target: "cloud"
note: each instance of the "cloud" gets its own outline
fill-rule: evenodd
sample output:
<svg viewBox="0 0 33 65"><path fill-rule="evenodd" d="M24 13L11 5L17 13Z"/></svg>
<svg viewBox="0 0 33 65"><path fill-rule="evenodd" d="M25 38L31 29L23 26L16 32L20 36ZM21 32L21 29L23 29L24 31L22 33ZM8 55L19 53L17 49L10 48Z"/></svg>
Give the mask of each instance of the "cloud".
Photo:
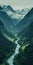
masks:
<svg viewBox="0 0 33 65"><path fill-rule="evenodd" d="M21 8L19 9L23 8L27 7L26 8L28 7L32 7L33 5L33 0L0 0L0 4L6 5L10 5L14 8L18 8L16 9Z"/></svg>

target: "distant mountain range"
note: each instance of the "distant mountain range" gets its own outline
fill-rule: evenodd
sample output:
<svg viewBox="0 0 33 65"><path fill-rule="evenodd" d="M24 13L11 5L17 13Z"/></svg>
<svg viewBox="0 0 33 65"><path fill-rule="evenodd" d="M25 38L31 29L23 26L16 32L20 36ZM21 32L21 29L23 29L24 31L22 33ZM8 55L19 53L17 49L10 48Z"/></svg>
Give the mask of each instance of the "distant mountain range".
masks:
<svg viewBox="0 0 33 65"><path fill-rule="evenodd" d="M2 44L0 45L0 63L2 63L6 57L7 58L7 54L9 54L11 52L11 55L13 54L14 51L16 46L15 46L15 43L14 42L15 42L15 40L16 40L20 38L20 43L21 43L21 39L22 39L22 37L26 37L27 41L29 41L30 43L33 43L33 8L29 9L27 7L26 9L21 9L21 10L14 10L11 6L8 5L8 6L5 5L5 6L0 6L0 43ZM32 40L30 41L30 40ZM24 43L22 42L22 43ZM27 38L28 38L28 39ZM9 55L8 56L9 56ZM2 64L1 65L2 65Z"/></svg>
<svg viewBox="0 0 33 65"><path fill-rule="evenodd" d="M13 24L15 25L19 22L21 15L16 14L12 7L8 5L9 6L4 5L6 6L0 6L0 12L1 14L2 11L4 15L6 12L6 14L9 20L10 19L11 19ZM3 16L4 19L4 16L2 15L0 14L0 16ZM6 18L5 17L5 19L6 19ZM16 22L15 23L15 21L16 21Z"/></svg>
<svg viewBox="0 0 33 65"><path fill-rule="evenodd" d="M27 8L26 8L19 10L15 10L17 14L24 15L30 10Z"/></svg>
<svg viewBox="0 0 33 65"><path fill-rule="evenodd" d="M4 5L5 6L0 6L0 10L9 11L10 11L14 12L13 8L9 5L8 6Z"/></svg>
<svg viewBox="0 0 33 65"><path fill-rule="evenodd" d="M30 24L32 24L33 20L33 8L31 9L26 9L28 8L20 10L14 10L11 6L7 5L9 6L4 5L6 6L0 6L0 21L2 21L2 23L3 23L6 30L11 34L15 36L19 36L18 37L22 35L28 34L27 30L28 32L30 29ZM29 33L30 35L30 32Z"/></svg>
<svg viewBox="0 0 33 65"><path fill-rule="evenodd" d="M1 6L0 4L0 10L11 11L13 12L21 15L22 14L24 14L29 11L29 8L25 8L20 10L16 10L11 7L10 5L6 6L7 5Z"/></svg>

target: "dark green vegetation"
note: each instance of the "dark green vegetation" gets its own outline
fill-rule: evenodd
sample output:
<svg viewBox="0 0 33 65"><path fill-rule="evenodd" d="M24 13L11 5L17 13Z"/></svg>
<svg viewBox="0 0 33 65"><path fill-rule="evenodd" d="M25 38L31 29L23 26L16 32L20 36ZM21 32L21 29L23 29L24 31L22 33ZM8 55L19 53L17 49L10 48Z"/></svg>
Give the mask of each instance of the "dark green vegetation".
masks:
<svg viewBox="0 0 33 65"><path fill-rule="evenodd" d="M0 31L0 64L6 61L6 59L10 57L10 55L12 55L13 54L16 47L17 46L13 43L7 40L1 33Z"/></svg>
<svg viewBox="0 0 33 65"><path fill-rule="evenodd" d="M21 46L19 50L20 51L18 55L15 56L14 61L14 65L33 65L33 44L29 42L29 41L33 42L32 41L25 38L22 38L19 42L19 43Z"/></svg>
<svg viewBox="0 0 33 65"><path fill-rule="evenodd" d="M7 30L6 32L3 30L6 30L4 27L3 23L0 21L0 65L8 65L8 63L6 63L7 59L14 53L16 46L16 44L15 43L10 41L5 37L4 38L4 34L2 32L6 33L7 35ZM11 37L15 38L12 36L11 36Z"/></svg>

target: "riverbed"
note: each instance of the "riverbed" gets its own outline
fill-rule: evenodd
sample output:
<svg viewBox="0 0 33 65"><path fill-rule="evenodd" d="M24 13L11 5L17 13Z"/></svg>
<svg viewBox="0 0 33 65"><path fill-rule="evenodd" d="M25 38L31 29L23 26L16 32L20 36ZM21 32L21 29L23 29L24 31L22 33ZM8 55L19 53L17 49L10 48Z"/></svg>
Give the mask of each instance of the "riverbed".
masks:
<svg viewBox="0 0 33 65"><path fill-rule="evenodd" d="M19 52L20 45L18 43L19 39L18 37L18 40L15 41L15 44L17 44L15 51L15 53L11 56L10 57L7 61L9 64L10 65L14 65L13 62L15 55L17 55Z"/></svg>

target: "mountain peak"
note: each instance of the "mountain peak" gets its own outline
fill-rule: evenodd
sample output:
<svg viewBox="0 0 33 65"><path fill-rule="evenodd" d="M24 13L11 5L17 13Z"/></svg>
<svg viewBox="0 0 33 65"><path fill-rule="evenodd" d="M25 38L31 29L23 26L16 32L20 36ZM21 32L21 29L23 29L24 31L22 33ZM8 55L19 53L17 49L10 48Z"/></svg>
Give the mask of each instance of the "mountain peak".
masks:
<svg viewBox="0 0 33 65"><path fill-rule="evenodd" d="M7 8L12 11L14 11L12 7L9 5L8 4Z"/></svg>
<svg viewBox="0 0 33 65"><path fill-rule="evenodd" d="M5 6L0 6L0 10L3 10L10 11L14 12L14 9L9 5L3 5Z"/></svg>

